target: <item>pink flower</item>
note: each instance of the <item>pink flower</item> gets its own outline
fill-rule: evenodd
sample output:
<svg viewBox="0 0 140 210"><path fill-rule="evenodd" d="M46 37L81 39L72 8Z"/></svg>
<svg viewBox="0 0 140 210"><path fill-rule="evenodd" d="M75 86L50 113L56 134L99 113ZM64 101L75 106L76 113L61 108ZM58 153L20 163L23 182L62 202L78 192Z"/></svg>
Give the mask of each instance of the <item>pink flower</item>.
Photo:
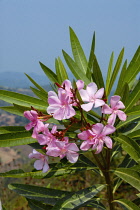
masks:
<svg viewBox="0 0 140 210"><path fill-rule="evenodd" d="M72 117L76 114L74 108L72 106L70 97L68 96L66 91L64 89L60 88L58 90L58 97L57 94L53 91L49 91L48 94L48 99L49 107L47 108L47 112L52 115L53 115L54 118L58 120L68 119Z"/></svg>
<svg viewBox="0 0 140 210"><path fill-rule="evenodd" d="M111 114L108 119L108 124L113 125L114 125L117 115L118 116L120 120L125 121L126 121L127 115L122 111L118 109L123 109L125 108L124 104L120 101L120 96L114 95L116 96L112 96L110 101L111 109L106 103L102 108L102 113L107 114Z"/></svg>
<svg viewBox="0 0 140 210"><path fill-rule="evenodd" d="M44 173L48 171L49 169L48 161L48 157L47 156L42 154L38 152L34 149L33 148L33 152L29 154L29 158L35 158L40 160L36 160L34 163L34 168L37 170L42 170L42 168Z"/></svg>
<svg viewBox="0 0 140 210"><path fill-rule="evenodd" d="M78 137L83 140L85 140L86 141L82 143L80 147L80 149L85 150L87 150L92 146L93 151L95 148L96 150L95 154L97 154L101 152L104 144L105 143L107 147L111 149L112 147L112 141L110 137L105 135L107 135L111 134L115 131L115 127L111 126L113 125L108 125L104 126L104 125L100 123L96 123L98 124L93 125L91 130L83 131L82 133L78 134Z"/></svg>
<svg viewBox="0 0 140 210"><path fill-rule="evenodd" d="M38 119L38 113L34 110L30 110L32 111L25 111L24 114L24 118L25 116L28 120L32 121L30 123L25 126L26 131L27 130L31 130L29 129L34 128L33 131L32 137L35 138L36 138L36 137L38 133L43 131L44 130L44 126L43 122Z"/></svg>
<svg viewBox="0 0 140 210"><path fill-rule="evenodd" d="M79 153L78 155L77 151L79 151L79 149L75 143L68 143L68 137L64 137L66 138L65 141L57 141L55 142L56 146L51 148L48 148L48 150L46 154L50 156L58 157L58 155L61 159L65 157L66 156L69 161L69 162L74 163L78 160Z"/></svg>
<svg viewBox="0 0 140 210"><path fill-rule="evenodd" d="M51 145L49 144L53 145L56 140L55 136L53 135L56 131L57 130L57 126L55 125L53 126L51 132L50 131L48 128L49 124L45 124L43 134L38 134L37 137L36 137L40 145Z"/></svg>
<svg viewBox="0 0 140 210"><path fill-rule="evenodd" d="M97 86L96 84L92 82L93 83L88 84L86 90L82 89L79 90L79 92L83 101L88 102L90 103L84 104L81 105L82 109L86 111L90 111L92 108L94 104L94 108L96 108L104 105L105 103L104 101L99 98L102 98L104 93L104 88L102 88L98 90L97 91Z"/></svg>
<svg viewBox="0 0 140 210"><path fill-rule="evenodd" d="M69 96L72 97L73 97L73 94L71 90L72 88L71 81L67 80L65 80L62 84L62 88L63 86ZM84 82L82 80L78 80L76 83L77 89L79 90L83 88L84 88Z"/></svg>

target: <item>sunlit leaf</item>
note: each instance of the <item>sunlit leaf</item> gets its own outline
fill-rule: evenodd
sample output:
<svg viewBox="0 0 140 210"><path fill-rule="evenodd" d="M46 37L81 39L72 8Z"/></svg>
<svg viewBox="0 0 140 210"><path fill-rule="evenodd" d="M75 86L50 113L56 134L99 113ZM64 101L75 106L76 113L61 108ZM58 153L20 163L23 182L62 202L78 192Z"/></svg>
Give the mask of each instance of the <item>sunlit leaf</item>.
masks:
<svg viewBox="0 0 140 210"><path fill-rule="evenodd" d="M126 209L131 210L139 210L140 208L135 204L131 201L125 199L121 199L119 200L115 200L112 202L118 203L123 207Z"/></svg>
<svg viewBox="0 0 140 210"><path fill-rule="evenodd" d="M39 62L42 69L46 75L50 80L50 81L54 83L58 82L57 76L53 71L43 64L44 63Z"/></svg>

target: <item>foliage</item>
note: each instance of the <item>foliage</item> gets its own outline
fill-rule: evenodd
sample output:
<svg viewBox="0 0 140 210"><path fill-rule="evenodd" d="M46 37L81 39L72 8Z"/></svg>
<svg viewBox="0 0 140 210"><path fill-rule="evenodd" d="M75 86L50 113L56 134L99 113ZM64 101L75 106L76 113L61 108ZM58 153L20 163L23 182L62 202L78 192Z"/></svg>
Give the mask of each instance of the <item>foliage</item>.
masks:
<svg viewBox="0 0 140 210"><path fill-rule="evenodd" d="M124 49L122 49L114 65L114 53L112 53L110 58L107 75L106 84L105 83L102 74L95 52L95 35L94 33L89 59L87 59L78 38L72 28L70 28L70 39L73 56L72 59L63 49L63 55L66 62L75 79L84 81L85 86L92 82L97 84L98 89L105 88L104 96L103 97L104 101L108 101L116 80L118 79L118 84L115 91L115 95L119 95L125 107L124 111L128 117L122 122L118 117L115 123L116 131L110 135L113 140L113 147L106 145L101 153L96 150L96 154L91 148L87 151L77 151L79 158L77 162L68 162L65 158L61 160L57 159L55 163L50 163L50 169L44 172L35 170L30 172L25 172L21 169L8 171L4 173L0 173L0 176L5 177L20 178L29 177L41 179L45 179L75 174L79 172L93 171L99 176L104 177L99 184L95 183L91 187L86 187L80 190L72 192L44 187L14 183L9 185L10 189L25 197L28 201L30 208L35 209L50 209L54 210L69 209L78 209L82 207L102 209L107 209L103 204L108 202L109 208L113 210L118 203L125 209L139 209L140 199L138 194L137 200L131 200L116 198L114 194L122 183L126 182L138 190L140 190L140 149L139 145L140 131L140 106L136 105L140 98L140 80L136 85L132 85L136 81L138 73L140 72L140 46L128 65L126 60L123 64ZM55 119L51 117L46 118L46 109L49 105L48 100L49 97L47 91L38 84L28 75L26 75L34 86L30 88L38 98L33 97L5 90L0 90L0 99L12 105L3 108L11 113L22 116L24 111L29 110L37 111L43 119L50 123L55 123L59 124L58 134L63 127L72 141L74 146L74 140L77 139L77 135L83 125L81 117L88 120L89 124L98 124L102 122L106 127L107 123L105 117L110 117L103 112L101 117L95 109L88 112L81 111L81 106L73 108L77 116L73 119L71 116L71 122L75 123L73 127L68 119L64 119L60 120L54 117ZM39 145L36 138L31 137L32 132L25 130L22 126L14 127L7 127L0 127L0 147L4 147L29 144L39 152L43 158L44 152L44 147ZM55 61L56 73L40 62L41 68L52 83L53 90L56 92L57 86L60 87L63 81L68 79L68 74L62 60L58 57ZM77 103L84 103L79 91L74 94L77 99ZM114 165L114 160L118 157L119 161L117 165ZM103 198L102 194L106 189L107 196ZM76 144L79 146L81 142L79 134L79 139ZM76 90L76 83L74 79L73 84L74 89ZM90 153L90 158L86 157L87 153ZM106 202L103 201L107 198ZM80 131L85 132L85 130Z"/></svg>

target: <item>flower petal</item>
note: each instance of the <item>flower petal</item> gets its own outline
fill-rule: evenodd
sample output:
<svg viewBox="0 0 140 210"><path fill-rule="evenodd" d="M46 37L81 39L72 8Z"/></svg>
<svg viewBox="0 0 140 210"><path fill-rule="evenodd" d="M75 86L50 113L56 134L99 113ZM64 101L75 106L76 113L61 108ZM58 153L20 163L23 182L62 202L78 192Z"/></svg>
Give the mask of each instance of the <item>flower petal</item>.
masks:
<svg viewBox="0 0 140 210"><path fill-rule="evenodd" d="M93 105L93 103L91 101L90 103L84 104L81 105L82 109L88 112L89 111L92 109Z"/></svg>
<svg viewBox="0 0 140 210"><path fill-rule="evenodd" d="M104 139L104 141L106 145L109 149L112 149L112 139L108 136L107 135Z"/></svg>
<svg viewBox="0 0 140 210"><path fill-rule="evenodd" d="M82 89L80 89L79 92L81 97L83 101L88 102L89 102L89 96L86 90Z"/></svg>
<svg viewBox="0 0 140 210"><path fill-rule="evenodd" d="M47 161L45 159L43 169L43 173L47 172L49 170L49 166Z"/></svg>
<svg viewBox="0 0 140 210"><path fill-rule="evenodd" d="M44 164L44 160L40 159L41 160L36 160L34 163L34 168L38 169L36 170L41 170L42 169Z"/></svg>
<svg viewBox="0 0 140 210"><path fill-rule="evenodd" d="M77 162L79 155L79 154L75 152L71 153L73 152L68 152L67 151L66 156L69 161L69 162L73 163Z"/></svg>
<svg viewBox="0 0 140 210"><path fill-rule="evenodd" d="M111 125L114 125L116 119L116 115L117 114L113 113L109 116L107 123Z"/></svg>
<svg viewBox="0 0 140 210"><path fill-rule="evenodd" d="M98 135L101 133L104 127L105 126L101 123L96 123L96 124L92 126L92 129L93 133L97 134Z"/></svg>
<svg viewBox="0 0 140 210"><path fill-rule="evenodd" d="M101 152L103 148L103 144L104 142L103 141L99 141L99 144L97 145L95 154L97 154Z"/></svg>
<svg viewBox="0 0 140 210"><path fill-rule="evenodd" d="M102 109L102 113L107 114L111 114L112 113L112 109L106 104L104 105L103 105Z"/></svg>
<svg viewBox="0 0 140 210"><path fill-rule="evenodd" d="M80 149L84 151L88 150L91 146L92 145L87 142L89 141L85 141L81 144Z"/></svg>
<svg viewBox="0 0 140 210"><path fill-rule="evenodd" d="M78 80L76 83L78 90L80 90L84 88L84 82L82 80Z"/></svg>
<svg viewBox="0 0 140 210"><path fill-rule="evenodd" d="M116 129L115 128L115 127L111 125L107 125L103 128L102 135L104 136L114 133Z"/></svg>
<svg viewBox="0 0 140 210"><path fill-rule="evenodd" d="M95 103L94 108L96 108L104 105L106 103L104 101L99 99L95 99Z"/></svg>
<svg viewBox="0 0 140 210"><path fill-rule="evenodd" d="M97 85L93 82L89 84L88 84L86 89L89 96L92 97L94 96L97 91Z"/></svg>
<svg viewBox="0 0 140 210"><path fill-rule="evenodd" d="M120 109L124 109L125 107L123 103L124 102L119 101L115 107L115 108Z"/></svg>
<svg viewBox="0 0 140 210"><path fill-rule="evenodd" d="M101 88L96 92L95 97L98 98L102 98L104 94L104 88Z"/></svg>
<svg viewBox="0 0 140 210"><path fill-rule="evenodd" d="M79 151L79 149L75 143L69 143L67 147L68 150L77 151Z"/></svg>
<svg viewBox="0 0 140 210"><path fill-rule="evenodd" d="M126 121L127 116L123 111L119 110L118 109L117 114L120 120L125 121Z"/></svg>
<svg viewBox="0 0 140 210"><path fill-rule="evenodd" d="M116 95L115 95L111 97L110 102L111 108L114 108L120 100L120 96Z"/></svg>

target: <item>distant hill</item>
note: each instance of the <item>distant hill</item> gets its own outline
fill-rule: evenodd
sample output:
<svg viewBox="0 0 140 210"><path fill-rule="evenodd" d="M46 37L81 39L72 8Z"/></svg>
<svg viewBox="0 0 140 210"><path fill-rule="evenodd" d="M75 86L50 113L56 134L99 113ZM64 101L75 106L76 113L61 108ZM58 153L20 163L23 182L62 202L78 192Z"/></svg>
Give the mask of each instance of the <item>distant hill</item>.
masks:
<svg viewBox="0 0 140 210"><path fill-rule="evenodd" d="M29 80L24 73L20 72L1 72L0 75L0 86L12 88L30 88L28 87L33 86L31 82ZM42 86L45 86L50 84L49 80L45 75L45 74L43 75L45 76L34 73L30 73L29 76L31 77L38 83Z"/></svg>

